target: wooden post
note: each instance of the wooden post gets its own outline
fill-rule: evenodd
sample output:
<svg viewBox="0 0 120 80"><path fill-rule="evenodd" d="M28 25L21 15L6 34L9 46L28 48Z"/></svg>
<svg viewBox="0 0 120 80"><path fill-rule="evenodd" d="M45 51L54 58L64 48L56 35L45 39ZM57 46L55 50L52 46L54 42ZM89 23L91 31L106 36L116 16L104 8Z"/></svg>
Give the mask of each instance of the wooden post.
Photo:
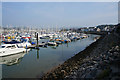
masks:
<svg viewBox="0 0 120 80"><path fill-rule="evenodd" d="M36 36L37 42L37 47L39 47L38 42L38 31Z"/></svg>
<svg viewBox="0 0 120 80"><path fill-rule="evenodd" d="M39 50L37 48L37 59L39 59Z"/></svg>
<svg viewBox="0 0 120 80"><path fill-rule="evenodd" d="M36 37L36 31L35 33L35 39Z"/></svg>

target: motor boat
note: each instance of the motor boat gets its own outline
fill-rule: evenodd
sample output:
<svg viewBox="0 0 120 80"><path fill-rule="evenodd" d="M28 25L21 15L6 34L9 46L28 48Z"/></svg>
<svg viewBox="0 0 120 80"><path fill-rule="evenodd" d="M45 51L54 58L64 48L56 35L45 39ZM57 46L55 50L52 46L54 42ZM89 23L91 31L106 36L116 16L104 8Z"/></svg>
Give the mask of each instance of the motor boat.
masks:
<svg viewBox="0 0 120 80"><path fill-rule="evenodd" d="M26 53L19 53L21 54L9 55L11 56L0 57L0 64L5 64L9 66L16 64L18 64L24 56Z"/></svg>
<svg viewBox="0 0 120 80"><path fill-rule="evenodd" d="M20 45L25 48L27 48L31 46L31 45L32 44L27 41L20 44Z"/></svg>
<svg viewBox="0 0 120 80"><path fill-rule="evenodd" d="M12 44L21 43L23 43L15 40L11 40L13 41L3 41L4 44Z"/></svg>
<svg viewBox="0 0 120 80"><path fill-rule="evenodd" d="M50 46L57 46L57 43L55 42L49 41L48 44Z"/></svg>
<svg viewBox="0 0 120 80"><path fill-rule="evenodd" d="M26 52L26 49L18 46L17 44L3 44L0 48L0 57L5 56L11 55L19 53L23 52L21 53Z"/></svg>
<svg viewBox="0 0 120 80"><path fill-rule="evenodd" d="M31 42L30 44L27 39L27 41L18 42L20 41L13 40L11 41L7 42L9 41L3 41L4 44L16 44L20 47L29 48L27 47L31 46Z"/></svg>

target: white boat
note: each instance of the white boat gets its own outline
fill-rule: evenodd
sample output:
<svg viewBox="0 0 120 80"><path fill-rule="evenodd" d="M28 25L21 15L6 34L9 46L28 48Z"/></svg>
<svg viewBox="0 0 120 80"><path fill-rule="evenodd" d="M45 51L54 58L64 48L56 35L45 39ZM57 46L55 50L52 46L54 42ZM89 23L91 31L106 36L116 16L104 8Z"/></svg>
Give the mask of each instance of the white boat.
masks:
<svg viewBox="0 0 120 80"><path fill-rule="evenodd" d="M11 65L18 64L24 56L26 53L19 53L21 54L17 54L4 57L0 57L0 64L5 64L10 66Z"/></svg>
<svg viewBox="0 0 120 80"><path fill-rule="evenodd" d="M19 48L17 44L3 44L0 49L0 57L5 56L11 55L23 52L26 52L26 49L24 48Z"/></svg>
<svg viewBox="0 0 120 80"><path fill-rule="evenodd" d="M57 44L58 43L49 41L48 44L48 45L53 46L57 46Z"/></svg>
<svg viewBox="0 0 120 80"><path fill-rule="evenodd" d="M29 48L27 47L31 46L31 43L28 42L28 40L23 42L19 42L15 40L10 41L12 42L3 42L6 44L15 44L19 46L20 47Z"/></svg>
<svg viewBox="0 0 120 80"><path fill-rule="evenodd" d="M29 48L27 47L31 46L31 42L30 44L28 41L26 42L21 43L21 45L25 48Z"/></svg>
<svg viewBox="0 0 120 80"><path fill-rule="evenodd" d="M85 34L82 35L83 38L87 38L88 36Z"/></svg>

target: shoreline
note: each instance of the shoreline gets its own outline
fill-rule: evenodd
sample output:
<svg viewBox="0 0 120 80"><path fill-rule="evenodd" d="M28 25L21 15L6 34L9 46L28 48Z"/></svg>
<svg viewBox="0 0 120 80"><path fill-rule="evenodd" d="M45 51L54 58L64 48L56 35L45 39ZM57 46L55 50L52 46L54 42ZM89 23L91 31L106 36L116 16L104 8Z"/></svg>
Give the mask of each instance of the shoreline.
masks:
<svg viewBox="0 0 120 80"><path fill-rule="evenodd" d="M94 49L97 45L104 37L105 36L101 36L100 38L88 46L82 51L81 51L74 56L70 58L62 64L57 66L58 67L53 68L50 72L49 70L45 75L43 75L42 79L48 78L52 78L50 79L55 78L51 76L54 75L52 76L56 75L53 73L57 73L58 76L56 76L58 77L54 79L56 79L59 78L58 79L63 78L68 75L69 75L72 70L73 70L75 65L77 66L80 65L80 62L83 63L81 61L89 54L90 54L91 51L94 50ZM77 63L75 62L79 63L78 65L76 64L73 65L73 63ZM77 68L76 66L75 68ZM60 75L61 74L63 75Z"/></svg>
<svg viewBox="0 0 120 80"><path fill-rule="evenodd" d="M61 79L78 78L101 78L99 79L106 77L105 75L111 72L112 74L111 70L112 70L110 66L112 63L113 65L114 59L115 61L114 57L119 60L118 61L117 63L119 63L120 54L119 56L118 52L119 53L120 45L117 44L120 44L120 38L118 37L119 33L119 29L117 30L118 32L115 31L110 34L103 35L97 40L91 44L82 51L80 52L74 56L70 58L62 64L57 66L58 67L53 68L53 69L42 76L41 79ZM115 50L117 46L118 51L116 51L116 52L114 50L114 48ZM113 49L113 53L109 52L112 51L112 48ZM96 73L98 74L93 74L96 72L94 71L98 71ZM114 52L116 53L117 54L112 54L114 53ZM102 75L102 77L99 76ZM91 75L92 73L92 77ZM94 60L95 59L97 60ZM102 69L104 70L101 70ZM113 71L114 73L114 70ZM83 74L80 74L81 73Z"/></svg>

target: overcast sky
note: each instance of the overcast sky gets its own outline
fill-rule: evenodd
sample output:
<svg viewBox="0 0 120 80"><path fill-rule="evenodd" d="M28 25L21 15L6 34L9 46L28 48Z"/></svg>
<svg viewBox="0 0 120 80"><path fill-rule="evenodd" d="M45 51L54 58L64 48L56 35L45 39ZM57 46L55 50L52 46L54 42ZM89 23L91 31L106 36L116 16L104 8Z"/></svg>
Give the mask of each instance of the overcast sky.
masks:
<svg viewBox="0 0 120 80"><path fill-rule="evenodd" d="M118 22L118 3L116 2L3 2L2 5L2 16L3 26L9 25L18 26L24 25L25 26L31 26L48 27L57 27L55 26L61 27L65 26L67 27L71 26L73 27L75 26L80 27L84 27L95 26L101 24L117 24Z"/></svg>

